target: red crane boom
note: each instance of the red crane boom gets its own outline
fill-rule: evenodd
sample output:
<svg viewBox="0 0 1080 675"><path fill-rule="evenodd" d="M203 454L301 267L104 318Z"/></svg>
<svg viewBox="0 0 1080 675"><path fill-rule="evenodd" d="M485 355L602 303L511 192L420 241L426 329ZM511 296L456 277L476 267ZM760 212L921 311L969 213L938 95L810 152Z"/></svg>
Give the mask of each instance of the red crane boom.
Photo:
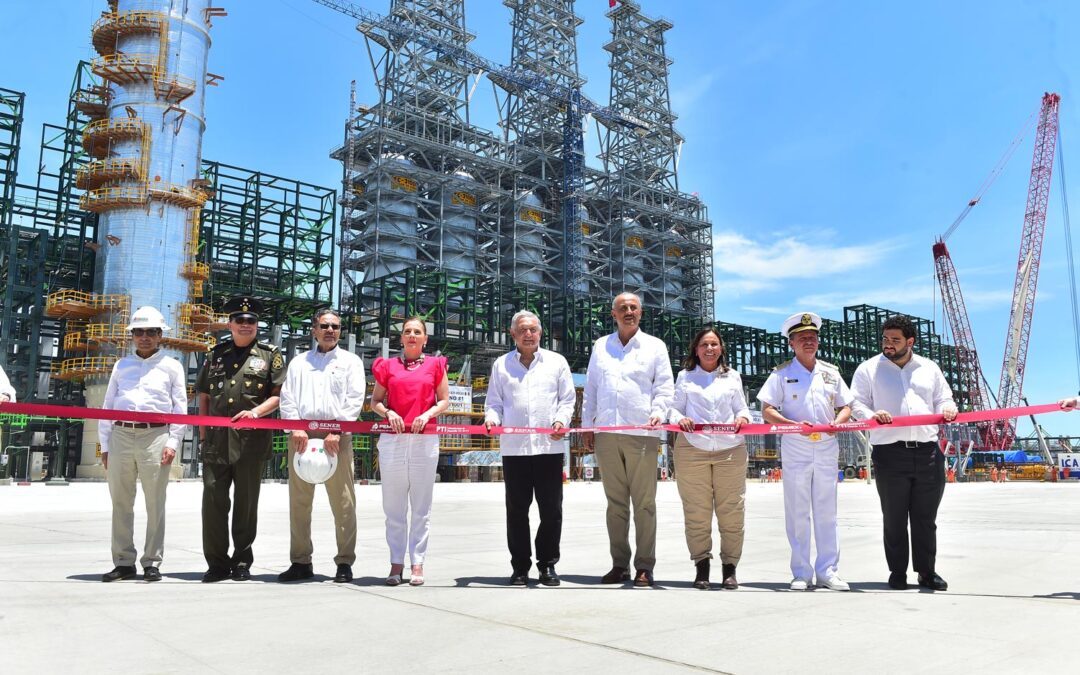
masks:
<svg viewBox="0 0 1080 675"><path fill-rule="evenodd" d="M1021 403L1023 381L1045 230L1047 210L1058 131L1060 95L1046 92L1043 97L1035 144L1011 310L998 394L998 404L1003 408L1016 407ZM1001 443L1000 448L1009 448L1015 436L1015 423L1012 419L999 421L994 424Z"/></svg>
<svg viewBox="0 0 1080 675"><path fill-rule="evenodd" d="M1005 351L997 402L1003 408L1018 406L1021 401L1023 380L1043 242L1050 185L1058 132L1059 94L1046 92L1042 99L1035 141L1034 153ZM958 366L973 409L984 410L990 408L974 338L955 268L942 237L933 246L936 276L941 290L943 305L956 345ZM1010 419L977 424L983 449L1002 450L1010 447L1015 437L1015 421ZM961 218L978 200L971 202ZM959 222L959 218L950 229L950 234Z"/></svg>

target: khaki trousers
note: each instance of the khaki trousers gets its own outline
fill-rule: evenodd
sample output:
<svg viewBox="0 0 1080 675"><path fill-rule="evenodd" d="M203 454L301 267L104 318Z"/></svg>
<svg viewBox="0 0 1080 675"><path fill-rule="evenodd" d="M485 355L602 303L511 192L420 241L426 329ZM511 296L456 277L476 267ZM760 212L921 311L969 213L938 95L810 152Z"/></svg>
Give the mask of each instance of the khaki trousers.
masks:
<svg viewBox="0 0 1080 675"><path fill-rule="evenodd" d="M737 565L741 557L744 537L746 477L748 458L745 443L725 450L708 451L697 448L687 441L684 434L679 434L674 447L677 486L683 504L686 542L693 562L712 558L712 524L715 511L720 537L720 559L723 564Z"/></svg>
<svg viewBox="0 0 1080 675"><path fill-rule="evenodd" d="M140 562L143 567L160 566L164 546L166 490L172 466L161 466L163 450L169 437L169 426L135 429L115 426L111 437L106 477L112 502L111 552L114 566L135 566L136 550L133 542L134 530L134 505L138 483L141 483L147 516L144 550Z"/></svg>
<svg viewBox="0 0 1080 675"><path fill-rule="evenodd" d="M337 467L334 474L324 483L334 520L337 546L337 554L334 559L335 564L353 565L356 558L355 552L357 535L352 438L350 434L342 434L340 438L340 448ZM290 447L288 455L289 477L290 547L290 559L292 563L308 564L312 562L313 545L311 537L311 526L312 508L316 486L302 480L291 471L295 451ZM310 436L319 437L318 433Z"/></svg>
<svg viewBox="0 0 1080 675"><path fill-rule="evenodd" d="M595 433L595 452L607 501L606 522L613 566L629 569L631 556L629 533L631 506L633 510L636 550L633 566L639 570L653 570L655 563L656 533L656 480L659 439L654 436L644 436L614 433Z"/></svg>

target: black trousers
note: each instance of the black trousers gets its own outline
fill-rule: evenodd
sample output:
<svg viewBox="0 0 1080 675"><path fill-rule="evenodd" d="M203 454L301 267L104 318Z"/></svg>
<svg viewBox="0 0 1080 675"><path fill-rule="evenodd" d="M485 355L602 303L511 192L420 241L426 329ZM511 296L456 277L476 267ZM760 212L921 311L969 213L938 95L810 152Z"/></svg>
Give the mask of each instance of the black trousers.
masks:
<svg viewBox="0 0 1080 675"><path fill-rule="evenodd" d="M910 527L911 558L913 569L918 573L927 576L935 574L937 544L936 539L936 517L945 487L944 457L935 442L918 443L913 447L906 447L904 442L873 446L872 459L883 516L884 546L888 566L891 573L906 573L908 566L908 523Z"/></svg>
<svg viewBox="0 0 1080 675"><path fill-rule="evenodd" d="M563 485L562 481L563 455L559 453L530 456L507 456L503 458L503 468L505 489L507 540L513 571L517 574L524 574L531 568L531 559L529 511L535 494L540 517L540 521L535 540L537 567L541 569L556 564L560 557Z"/></svg>
<svg viewBox="0 0 1080 675"><path fill-rule="evenodd" d="M240 563L253 564L252 544L256 538L259 494L266 461L251 455L242 455L240 461L230 464L203 463L204 490L202 504L203 546L205 559L211 569L230 570ZM231 531L234 551L229 557L229 517L230 507L232 511ZM230 499L230 489L235 485L234 504Z"/></svg>

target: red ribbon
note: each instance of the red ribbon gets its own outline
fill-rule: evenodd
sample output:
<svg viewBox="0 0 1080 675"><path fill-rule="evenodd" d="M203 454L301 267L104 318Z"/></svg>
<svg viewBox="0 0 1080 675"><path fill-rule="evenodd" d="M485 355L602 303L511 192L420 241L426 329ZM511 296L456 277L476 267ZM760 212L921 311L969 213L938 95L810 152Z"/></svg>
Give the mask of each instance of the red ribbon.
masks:
<svg viewBox="0 0 1080 675"><path fill-rule="evenodd" d="M145 423L263 429L315 431L334 433L393 433L388 422L373 422L321 420L290 420L270 418L246 418L233 421L227 417L127 411L46 404L4 403L0 405L0 414L17 414L75 419L90 419ZM751 435L774 434L832 433L870 430L880 428L947 424L941 414L894 417L892 424L882 424L872 420L848 422L836 425L830 424L744 424L736 433L734 424L696 424L694 433ZM484 425L448 424L431 421L422 432L426 434L462 435L487 434L497 435L552 434L554 429L543 427L494 426L489 432ZM1040 405L961 413L950 423L962 424L1049 413L1062 410L1057 402ZM663 424L658 426L636 425L560 429L559 433L639 431L683 431L678 425Z"/></svg>

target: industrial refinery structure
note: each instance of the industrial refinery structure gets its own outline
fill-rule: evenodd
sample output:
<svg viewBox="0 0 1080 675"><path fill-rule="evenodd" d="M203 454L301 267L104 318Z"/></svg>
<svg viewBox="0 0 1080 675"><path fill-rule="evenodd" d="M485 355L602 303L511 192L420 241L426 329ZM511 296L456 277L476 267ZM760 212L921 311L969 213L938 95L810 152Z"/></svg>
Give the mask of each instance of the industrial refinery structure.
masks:
<svg viewBox="0 0 1080 675"><path fill-rule="evenodd" d="M77 67L64 124L43 127L35 183L17 181L18 154L27 150L22 93L0 88L0 320L0 356L21 400L99 406L112 363L127 347L126 316L147 303L161 308L173 329L164 345L194 373L225 324L219 307L230 294L252 294L267 303L266 337L287 346L306 342L305 322L317 307L339 305L356 350L374 357L404 317L419 314L427 318L432 346L449 356L454 377L480 400L489 363L509 346L506 331L512 313L526 307L544 318L548 345L564 354L576 371L584 371L592 341L610 331L610 298L625 289L640 294L647 309L642 328L664 339L678 361L695 330L714 321L712 234L705 203L679 186L677 160L683 145L670 102L665 41L671 22L647 17L636 2L625 0L611 10L609 104L595 104L581 92L573 0L507 0L513 34L512 63L502 67L470 51L462 0L391 0L385 17L333 0L315 0L354 17L373 51L374 100L358 103L355 86L342 144L331 154L343 167L341 198L333 189L202 159L203 99L222 78L207 70L212 21L226 13L205 0L112 0L90 31L96 58ZM94 422L0 416L5 439L50 454L53 474L100 476ZM880 326L889 310L858 305L822 327L821 358L837 363L847 379L860 361L878 352ZM732 363L754 394L773 366L788 357L787 341L777 332L720 322ZM497 87L499 129L484 129L469 122L469 76L485 72ZM962 402L966 400L953 348L942 343L931 320L918 319L920 352L941 363ZM600 167L589 166L583 150L583 124L595 122L601 134ZM492 449L496 440L489 437L448 441L444 450ZM371 469L371 440L357 437L360 476ZM195 466L199 452L189 442L181 456Z"/></svg>

